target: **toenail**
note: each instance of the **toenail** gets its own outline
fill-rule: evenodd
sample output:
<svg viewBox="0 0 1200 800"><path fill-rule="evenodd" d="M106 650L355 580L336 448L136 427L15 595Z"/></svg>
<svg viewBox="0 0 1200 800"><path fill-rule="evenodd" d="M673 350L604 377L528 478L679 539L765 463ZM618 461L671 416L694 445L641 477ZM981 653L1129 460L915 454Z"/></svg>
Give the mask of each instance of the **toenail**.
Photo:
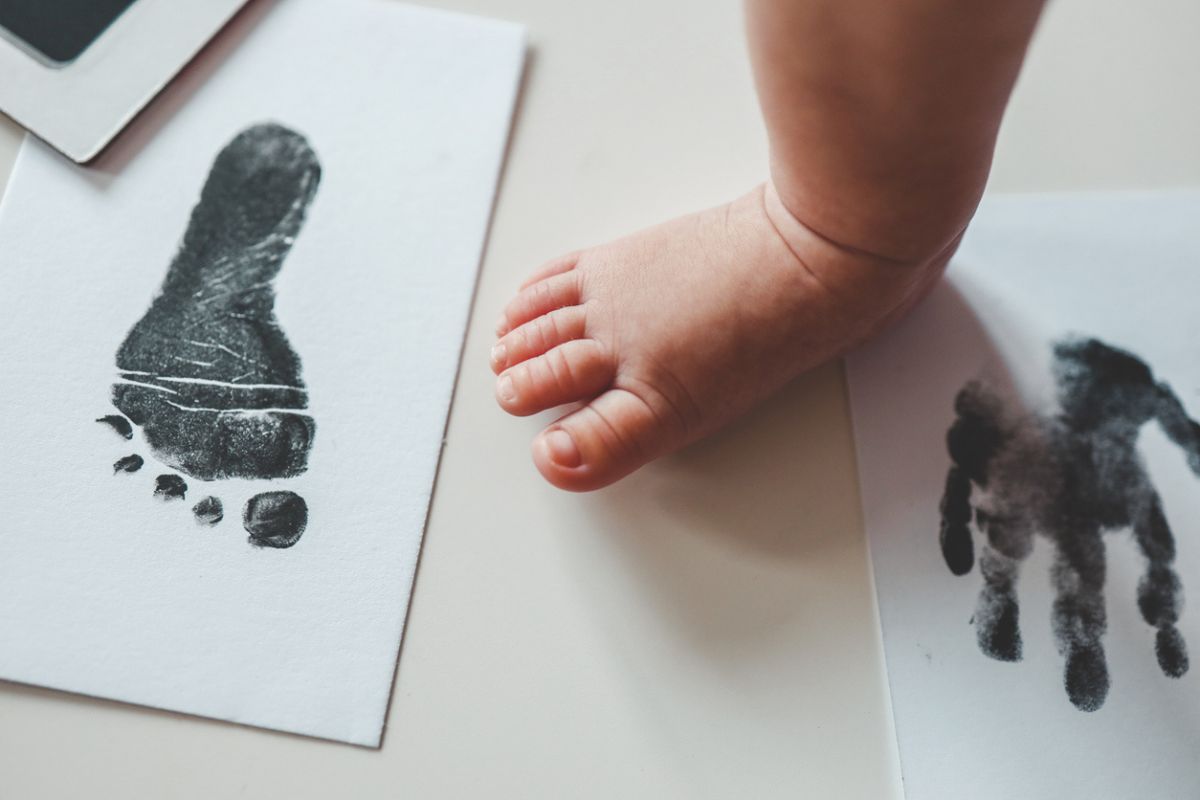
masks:
<svg viewBox="0 0 1200 800"><path fill-rule="evenodd" d="M506 363L507 355L507 347L502 343L498 343L491 349L491 362L493 366L501 366Z"/></svg>
<svg viewBox="0 0 1200 800"><path fill-rule="evenodd" d="M508 324L506 315L502 314L495 326L495 332L497 336L501 336L507 332Z"/></svg>
<svg viewBox="0 0 1200 800"><path fill-rule="evenodd" d="M547 433L544 438L550 459L562 467L571 468L579 467L582 462L582 457L572 437L564 429L556 429Z"/></svg>
<svg viewBox="0 0 1200 800"><path fill-rule="evenodd" d="M511 377L507 375L500 376L497 386L497 393L502 402L511 403L516 400L516 391Z"/></svg>

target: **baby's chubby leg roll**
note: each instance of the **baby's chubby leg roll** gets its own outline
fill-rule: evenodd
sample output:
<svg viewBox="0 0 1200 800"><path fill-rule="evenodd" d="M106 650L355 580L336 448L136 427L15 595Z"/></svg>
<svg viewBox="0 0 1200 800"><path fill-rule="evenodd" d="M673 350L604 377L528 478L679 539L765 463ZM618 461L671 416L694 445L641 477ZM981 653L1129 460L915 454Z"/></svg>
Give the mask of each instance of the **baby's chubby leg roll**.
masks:
<svg viewBox="0 0 1200 800"><path fill-rule="evenodd" d="M502 313L491 357L499 405L511 414L527 415L570 403L582 404L534 437L534 463L546 479L559 488L582 491L606 486L648 462L721 428L799 374L848 350L902 315L936 282L963 234L985 184L999 122L1040 11L1042 0L928 0L899 4L883 0L747 0L747 30L772 153L768 182L730 203L668 222L604 245L569 254L537 269Z"/></svg>

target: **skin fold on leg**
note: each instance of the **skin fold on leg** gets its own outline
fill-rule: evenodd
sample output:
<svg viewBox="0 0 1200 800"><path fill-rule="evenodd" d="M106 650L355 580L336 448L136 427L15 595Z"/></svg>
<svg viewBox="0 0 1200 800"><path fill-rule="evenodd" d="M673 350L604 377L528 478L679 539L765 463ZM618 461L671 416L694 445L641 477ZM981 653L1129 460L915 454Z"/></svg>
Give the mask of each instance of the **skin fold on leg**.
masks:
<svg viewBox="0 0 1200 800"><path fill-rule="evenodd" d="M997 129L1041 8L1041 0L916 0L747 0L746 11L750 50L771 147L769 181L726 205L656 226L608 244L570 254L537 269L502 314L491 359L499 405L511 414L526 415L577 402L581 407L548 426L533 441L533 461L546 479L559 488L582 491L604 487L651 461L720 428L808 369L835 358L906 313L938 279L973 213L989 170Z"/></svg>

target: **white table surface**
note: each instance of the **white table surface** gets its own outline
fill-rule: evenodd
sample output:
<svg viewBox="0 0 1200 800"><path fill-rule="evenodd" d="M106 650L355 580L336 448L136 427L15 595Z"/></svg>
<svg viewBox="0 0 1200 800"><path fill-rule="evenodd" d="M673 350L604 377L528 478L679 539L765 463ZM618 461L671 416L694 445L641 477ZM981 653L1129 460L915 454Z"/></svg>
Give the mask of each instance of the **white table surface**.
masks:
<svg viewBox="0 0 1200 800"><path fill-rule="evenodd" d="M497 310L525 273L555 254L729 198L763 178L765 150L734 0L445 0L436 5L524 22L531 32L529 65L465 351L383 747L378 751L315 741L0 682L0 798L137 797L441 798L900 797L899 773L858 500L841 368L832 364L800 380L732 429L590 497L562 494L543 484L530 464L527 443L546 418L510 420L493 404L487 354ZM1001 135L992 186L996 191L1200 185L1200 5L1193 0L1053 0ZM4 180L20 138L15 126L0 123L0 181Z"/></svg>

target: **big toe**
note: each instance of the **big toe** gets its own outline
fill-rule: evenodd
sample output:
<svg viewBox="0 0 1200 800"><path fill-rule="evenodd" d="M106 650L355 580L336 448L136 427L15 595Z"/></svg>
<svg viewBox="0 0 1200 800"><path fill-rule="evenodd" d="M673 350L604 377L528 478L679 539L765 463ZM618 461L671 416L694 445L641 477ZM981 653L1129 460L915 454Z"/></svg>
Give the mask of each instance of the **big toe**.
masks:
<svg viewBox="0 0 1200 800"><path fill-rule="evenodd" d="M650 404L631 392L623 389L611 389L548 427L535 438L533 445L533 459L539 471L553 486L572 491L589 491L607 486L682 443L679 431L669 424Z"/></svg>

